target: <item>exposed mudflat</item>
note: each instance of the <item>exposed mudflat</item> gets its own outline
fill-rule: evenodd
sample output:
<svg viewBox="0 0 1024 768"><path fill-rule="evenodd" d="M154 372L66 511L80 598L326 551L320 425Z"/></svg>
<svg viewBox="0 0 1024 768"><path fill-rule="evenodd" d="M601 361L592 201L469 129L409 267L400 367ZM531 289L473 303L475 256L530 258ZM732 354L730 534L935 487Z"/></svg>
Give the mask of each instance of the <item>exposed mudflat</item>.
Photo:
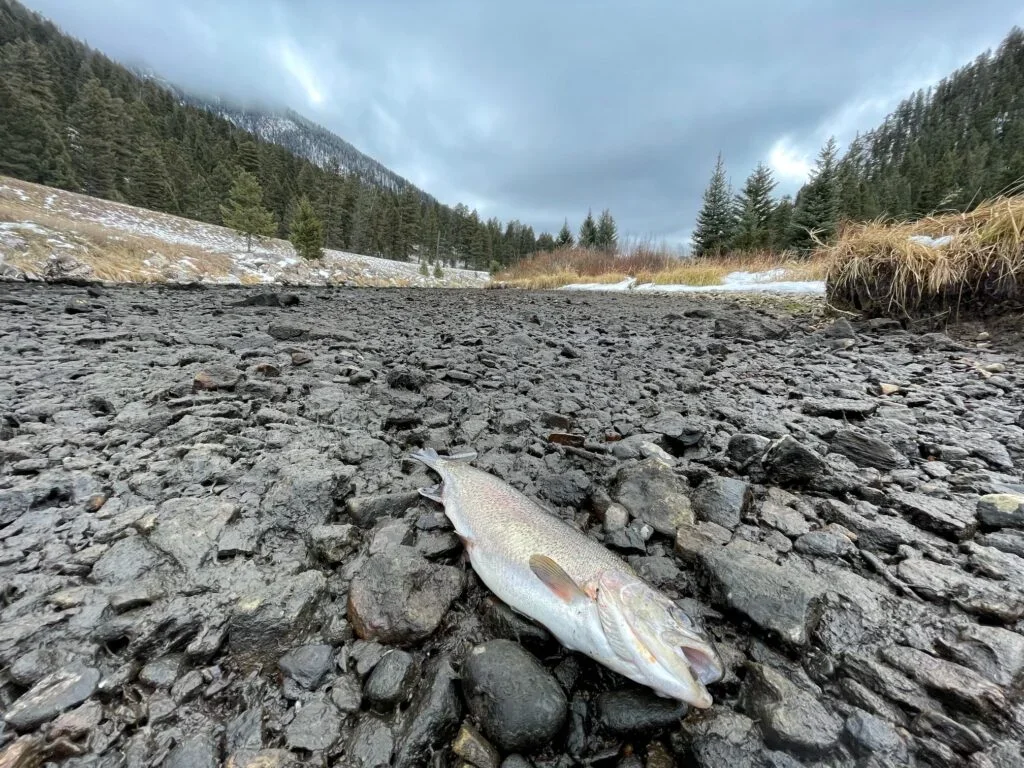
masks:
<svg viewBox="0 0 1024 768"><path fill-rule="evenodd" d="M287 306L236 305L259 294L247 289L94 288L0 283L0 766L139 766L642 766L1019 766L1024 738L1024 396L1016 341L906 331L886 323L815 322L724 300L663 296L384 289L299 289ZM436 479L403 457L416 446L479 451L477 466L495 473L616 551L708 627L729 667L711 710L687 712L553 643L547 634L497 603L461 559L461 545L437 506L415 492Z"/></svg>

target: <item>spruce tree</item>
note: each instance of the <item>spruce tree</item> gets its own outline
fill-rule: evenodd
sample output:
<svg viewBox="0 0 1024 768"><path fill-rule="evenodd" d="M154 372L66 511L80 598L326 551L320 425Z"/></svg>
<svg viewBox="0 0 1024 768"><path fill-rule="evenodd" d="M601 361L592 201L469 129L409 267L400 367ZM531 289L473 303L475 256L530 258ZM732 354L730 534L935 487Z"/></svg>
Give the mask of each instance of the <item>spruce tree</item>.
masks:
<svg viewBox="0 0 1024 768"><path fill-rule="evenodd" d="M771 218L775 207L772 194L776 184L769 167L760 162L747 179L739 194L734 198L733 211L735 226L731 247L740 250L756 250L768 248L772 241Z"/></svg>
<svg viewBox="0 0 1024 768"><path fill-rule="evenodd" d="M290 241L299 255L308 260L312 260L322 258L324 236L322 222L317 216L308 198L304 196L299 200L296 212L290 224Z"/></svg>
<svg viewBox="0 0 1024 768"><path fill-rule="evenodd" d="M574 237L566 219L555 240L556 246L560 248L571 248L574 244Z"/></svg>
<svg viewBox="0 0 1024 768"><path fill-rule="evenodd" d="M835 234L839 216L839 197L837 157L839 149L834 137L830 138L820 152L810 180L799 192L792 218L792 246L797 249L806 251L815 248L816 240L827 241Z"/></svg>
<svg viewBox="0 0 1024 768"><path fill-rule="evenodd" d="M245 236L247 252L251 252L252 237L268 237L274 234L276 227L273 216L263 205L263 196L261 187L255 176L245 171L240 171L231 189L227 207L222 205L220 209L225 226L236 230Z"/></svg>
<svg viewBox="0 0 1024 768"><path fill-rule="evenodd" d="M130 199L131 203L148 209L167 212L176 211L178 207L175 198L169 174L163 157L155 147L149 146L140 151L135 160L131 171Z"/></svg>
<svg viewBox="0 0 1024 768"><path fill-rule="evenodd" d="M771 236L771 247L777 251L787 250L791 244L791 228L794 204L790 195L784 195L775 206L772 212L770 224Z"/></svg>
<svg viewBox="0 0 1024 768"><path fill-rule="evenodd" d="M618 239L617 227L609 209L604 209L599 216L596 233L596 244L600 249L611 252L616 250Z"/></svg>
<svg viewBox="0 0 1024 768"><path fill-rule="evenodd" d="M536 244L537 250L547 252L555 251L556 245L556 241L549 232L542 232L537 238Z"/></svg>
<svg viewBox="0 0 1024 768"><path fill-rule="evenodd" d="M721 153L719 153L711 179L703 195L703 202L692 238L695 255L700 256L708 256L719 255L727 249L733 237L734 225L731 196Z"/></svg>
<svg viewBox="0 0 1024 768"><path fill-rule="evenodd" d="M579 233L579 245L584 248L593 248L597 246L597 227L591 212L589 209L588 214L581 225Z"/></svg>
<svg viewBox="0 0 1024 768"><path fill-rule="evenodd" d="M68 112L68 120L71 130L70 152L74 170L81 191L87 194L100 197L109 197L114 188L117 162L114 148L115 130L112 120L114 107L111 95L98 78L93 77L86 82Z"/></svg>

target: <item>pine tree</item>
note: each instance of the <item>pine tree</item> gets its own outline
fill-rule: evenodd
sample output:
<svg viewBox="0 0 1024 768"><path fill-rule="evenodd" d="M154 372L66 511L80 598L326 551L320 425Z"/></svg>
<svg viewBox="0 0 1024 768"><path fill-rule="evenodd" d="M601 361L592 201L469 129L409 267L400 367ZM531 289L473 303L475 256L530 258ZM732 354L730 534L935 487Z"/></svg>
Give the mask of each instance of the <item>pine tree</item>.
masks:
<svg viewBox="0 0 1024 768"><path fill-rule="evenodd" d="M560 248L570 248L574 246L574 237L566 219L563 226L559 232L555 241L556 246Z"/></svg>
<svg viewBox="0 0 1024 768"><path fill-rule="evenodd" d="M109 92L97 78L93 77L86 82L67 114L71 130L70 152L74 171L81 191L92 196L109 197L114 189L116 162L114 147L115 131L112 121L113 101Z"/></svg>
<svg viewBox="0 0 1024 768"><path fill-rule="evenodd" d="M308 198L304 196L299 199L296 213L290 224L290 241L299 255L308 260L323 258L323 224L316 214Z"/></svg>
<svg viewBox="0 0 1024 768"><path fill-rule="evenodd" d="M245 235L247 252L251 252L252 236L267 237L274 235L276 227L273 216L263 205L261 188L255 176L245 171L240 171L231 190L227 207L222 205L220 209L225 226L236 230Z"/></svg>
<svg viewBox="0 0 1024 768"><path fill-rule="evenodd" d="M793 214L792 223L792 246L799 250L810 250L816 246L816 239L826 241L835 234L839 216L838 168L837 164L838 146L833 136L828 141L819 154L809 182L799 192Z"/></svg>
<svg viewBox="0 0 1024 768"><path fill-rule="evenodd" d="M536 245L539 251L550 252L555 250L556 246L556 241L549 232L543 232L538 236Z"/></svg>
<svg viewBox="0 0 1024 768"><path fill-rule="evenodd" d="M593 248L597 246L597 227L591 212L589 209L588 213L580 228L578 241L580 246L584 248Z"/></svg>
<svg viewBox="0 0 1024 768"><path fill-rule="evenodd" d="M601 249L607 251L615 251L618 240L618 234L616 225L609 209L605 209L599 216L596 233L596 245Z"/></svg>
<svg viewBox="0 0 1024 768"><path fill-rule="evenodd" d="M756 250L768 248L772 240L771 219L775 206L772 196L776 183L772 176L771 168L760 162L747 179L740 193L736 195L733 204L733 212L735 227L731 247L740 250Z"/></svg>
<svg viewBox="0 0 1024 768"><path fill-rule="evenodd" d="M733 237L734 225L730 191L721 154L719 153L711 179L703 195L703 204L698 216L696 225L692 238L695 255L700 256L709 256L718 255L727 249Z"/></svg>
<svg viewBox="0 0 1024 768"><path fill-rule="evenodd" d="M791 228L794 204L790 195L784 195L775 206L772 212L770 223L771 239L771 247L777 251L787 250L790 246L792 233Z"/></svg>
<svg viewBox="0 0 1024 768"><path fill-rule="evenodd" d="M140 151L136 158L131 174L130 197L132 204L153 210L169 212L178 210L178 208L167 167L161 154L154 146L148 146Z"/></svg>

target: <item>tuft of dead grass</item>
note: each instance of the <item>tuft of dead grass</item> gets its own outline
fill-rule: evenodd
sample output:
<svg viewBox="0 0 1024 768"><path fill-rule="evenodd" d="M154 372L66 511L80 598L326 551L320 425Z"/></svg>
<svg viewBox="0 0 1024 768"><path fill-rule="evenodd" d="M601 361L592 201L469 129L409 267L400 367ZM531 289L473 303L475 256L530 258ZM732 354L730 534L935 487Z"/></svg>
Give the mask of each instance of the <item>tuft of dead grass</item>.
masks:
<svg viewBox="0 0 1024 768"><path fill-rule="evenodd" d="M888 223L880 221L845 225L834 244L819 249L818 258L827 264L826 297L833 306L877 316L919 317L929 315L985 314L1024 299L1024 195L996 197L967 212L931 216L915 221ZM915 236L949 239L947 243L935 246L910 239Z"/></svg>
<svg viewBox="0 0 1024 768"><path fill-rule="evenodd" d="M800 259L790 254L765 251L732 253L713 258L683 258L669 250L641 246L624 253L617 253L579 248L566 248L538 253L495 275L494 280L503 285L538 290L552 289L575 283L617 283L631 276L641 284L706 286L721 285L728 274L736 272L774 272L773 280L823 280L827 266L819 260Z"/></svg>

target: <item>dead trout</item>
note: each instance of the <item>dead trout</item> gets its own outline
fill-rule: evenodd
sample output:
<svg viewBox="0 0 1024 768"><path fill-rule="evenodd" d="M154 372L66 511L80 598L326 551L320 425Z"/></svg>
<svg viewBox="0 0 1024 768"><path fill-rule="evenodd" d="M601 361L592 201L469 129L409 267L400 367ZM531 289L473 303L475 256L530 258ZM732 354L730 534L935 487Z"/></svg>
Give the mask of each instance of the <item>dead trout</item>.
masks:
<svg viewBox="0 0 1024 768"><path fill-rule="evenodd" d="M466 550L473 569L488 588L513 609L546 627L567 648L584 654L628 678L649 687L663 697L678 699L698 708L710 707L713 699L705 686L723 678L724 666L710 638L672 600L643 581L625 561L493 475L469 465L476 453L442 456L428 447L409 455L440 475L441 484L419 490L422 495L442 504Z"/></svg>

